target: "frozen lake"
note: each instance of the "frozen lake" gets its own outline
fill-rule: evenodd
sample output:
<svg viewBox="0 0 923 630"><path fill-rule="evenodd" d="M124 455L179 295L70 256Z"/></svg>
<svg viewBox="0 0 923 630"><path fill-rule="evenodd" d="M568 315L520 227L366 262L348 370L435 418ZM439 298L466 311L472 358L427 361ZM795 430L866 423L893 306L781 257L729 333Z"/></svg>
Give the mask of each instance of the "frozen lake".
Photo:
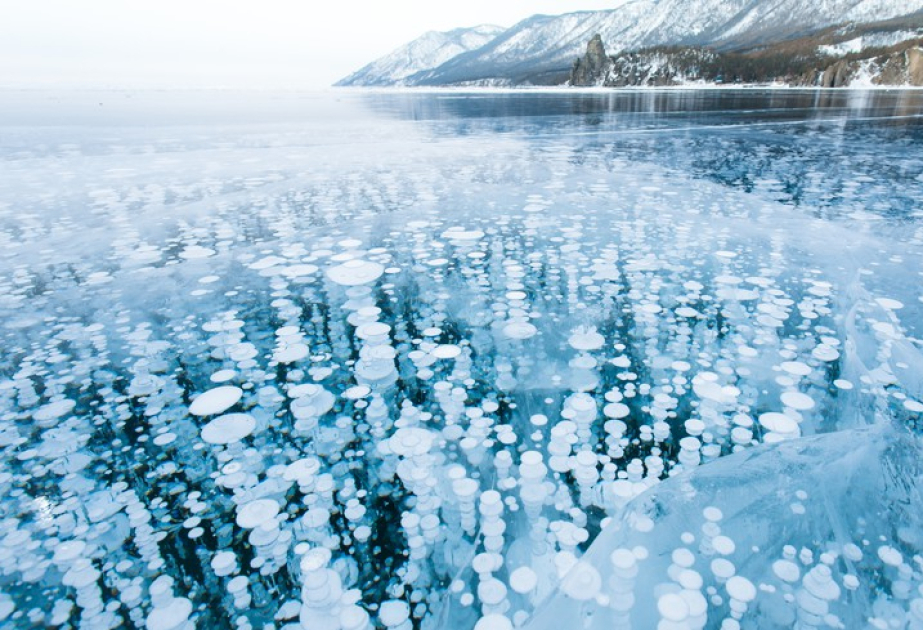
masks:
<svg viewBox="0 0 923 630"><path fill-rule="evenodd" d="M923 91L647 90L616 92L5 92L0 104L0 623L7 627L285 628L289 630L581 628L923 628L923 355Z"/></svg>

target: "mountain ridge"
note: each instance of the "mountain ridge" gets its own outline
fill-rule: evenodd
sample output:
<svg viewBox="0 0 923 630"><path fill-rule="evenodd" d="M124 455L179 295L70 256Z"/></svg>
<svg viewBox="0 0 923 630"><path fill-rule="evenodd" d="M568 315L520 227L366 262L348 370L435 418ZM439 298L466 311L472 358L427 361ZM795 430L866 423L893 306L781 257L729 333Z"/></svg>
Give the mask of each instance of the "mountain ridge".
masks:
<svg viewBox="0 0 923 630"><path fill-rule="evenodd" d="M504 31L503 27L487 24L470 27L464 27L442 32L438 31L431 31L361 68L355 72L337 82L335 86L348 86L355 85L372 86L401 85L406 78L416 73L436 67L468 50L479 48Z"/></svg>
<svg viewBox="0 0 923 630"><path fill-rule="evenodd" d="M349 85L457 86L462 85L556 85L566 83L575 59L582 56L588 41L599 32L610 51L619 52L662 46L689 46L708 47L723 52L752 48L806 36L834 25L852 22L860 23L895 18L923 11L923 0L772 0L632 0L615 9L600 11L578 11L555 16L533 15L502 31L481 46L467 49L437 65L430 64L402 77L399 82L352 80Z"/></svg>

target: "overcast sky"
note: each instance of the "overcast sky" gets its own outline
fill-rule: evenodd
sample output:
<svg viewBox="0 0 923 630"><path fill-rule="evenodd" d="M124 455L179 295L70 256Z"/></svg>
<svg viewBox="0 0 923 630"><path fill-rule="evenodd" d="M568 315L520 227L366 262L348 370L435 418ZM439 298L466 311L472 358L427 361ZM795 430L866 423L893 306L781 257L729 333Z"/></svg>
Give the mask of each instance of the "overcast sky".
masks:
<svg viewBox="0 0 923 630"><path fill-rule="evenodd" d="M0 85L26 87L293 87L324 87L425 32L488 23L509 26L535 13L556 14L579 10L611 8L623 2L617 0L348 0L0 0Z"/></svg>

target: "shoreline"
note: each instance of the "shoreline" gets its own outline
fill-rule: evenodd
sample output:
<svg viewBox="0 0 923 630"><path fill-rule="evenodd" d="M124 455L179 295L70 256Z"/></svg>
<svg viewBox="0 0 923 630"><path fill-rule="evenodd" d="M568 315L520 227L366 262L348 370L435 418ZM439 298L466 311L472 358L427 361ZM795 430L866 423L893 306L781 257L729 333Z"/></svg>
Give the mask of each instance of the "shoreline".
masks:
<svg viewBox="0 0 923 630"><path fill-rule="evenodd" d="M632 92L733 91L787 91L832 93L843 92L882 92L897 91L918 92L923 91L923 86L897 85L867 85L830 88L781 84L707 84L703 83L668 86L575 87L567 86L337 86L258 88L236 87L168 87L92 86L60 87L38 86L0 86L0 93L201 93L206 92L282 94L388 93L480 93L485 94L496 93L604 94Z"/></svg>
<svg viewBox="0 0 923 630"><path fill-rule="evenodd" d="M686 84L671 86L574 87L568 86L511 86L507 87L491 86L392 86L388 87L366 86L345 86L328 88L333 91L396 93L394 92L421 93L517 93L606 94L624 92L663 92L686 91L792 91L836 93L841 92L852 92L923 91L923 86L885 86L867 85L830 88L786 85L782 84L742 84L730 85L708 84Z"/></svg>

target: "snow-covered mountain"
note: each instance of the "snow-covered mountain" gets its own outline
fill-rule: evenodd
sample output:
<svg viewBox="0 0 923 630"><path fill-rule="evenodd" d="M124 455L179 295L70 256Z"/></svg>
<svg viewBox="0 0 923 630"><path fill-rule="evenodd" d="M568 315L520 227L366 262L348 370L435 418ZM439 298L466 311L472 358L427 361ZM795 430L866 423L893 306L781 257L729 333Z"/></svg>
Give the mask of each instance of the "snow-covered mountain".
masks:
<svg viewBox="0 0 923 630"><path fill-rule="evenodd" d="M558 16L533 16L502 32L480 47L457 55L436 66L402 77L401 84L413 85L560 83L565 79L573 61L584 53L587 43L595 33L599 33L611 53L659 45L705 45L727 50L806 35L818 29L841 23L878 21L923 10L923 0L632 0L616 9L570 13ZM376 84L389 84L386 76Z"/></svg>
<svg viewBox="0 0 923 630"><path fill-rule="evenodd" d="M362 68L356 72L338 82L337 86L368 86L401 85L409 76L438 67L445 62L463 53L480 48L504 31L503 27L491 25L481 25L471 28L460 28L445 32L431 31Z"/></svg>
<svg viewBox="0 0 923 630"><path fill-rule="evenodd" d="M408 83L419 85L435 85L490 81L518 83L533 81L535 77L549 71L558 71L568 68L573 59L583 53L587 41L598 31L608 43L607 34L615 20L616 11L592 11L571 13L558 16L537 15L520 22L480 48L460 55L432 70L419 73L409 78ZM634 3L630 3L617 12L625 17L627 10L631 21L637 20L631 13Z"/></svg>

